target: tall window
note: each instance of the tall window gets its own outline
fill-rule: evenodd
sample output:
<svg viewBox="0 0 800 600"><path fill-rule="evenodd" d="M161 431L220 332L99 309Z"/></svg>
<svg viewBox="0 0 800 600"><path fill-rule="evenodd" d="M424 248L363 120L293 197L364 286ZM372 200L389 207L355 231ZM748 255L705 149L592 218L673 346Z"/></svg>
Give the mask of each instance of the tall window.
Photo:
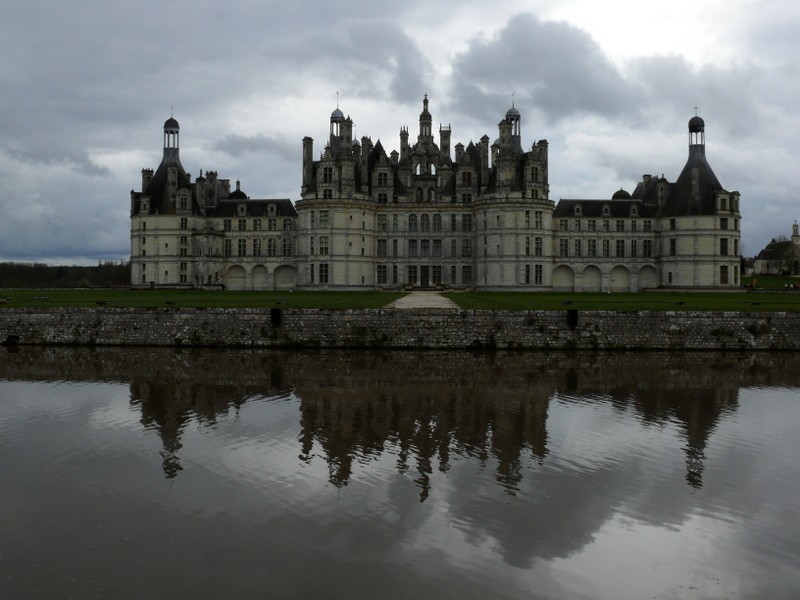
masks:
<svg viewBox="0 0 800 600"><path fill-rule="evenodd" d="M232 222L231 219L224 219L223 224L223 230L226 231L231 231Z"/></svg>
<svg viewBox="0 0 800 600"><path fill-rule="evenodd" d="M467 238L462 239L462 257L472 257L472 240Z"/></svg>
<svg viewBox="0 0 800 600"><path fill-rule="evenodd" d="M420 239L420 257L430 257L430 239Z"/></svg>
<svg viewBox="0 0 800 600"><path fill-rule="evenodd" d="M464 214L462 217L462 229L464 232L468 232L472 230L472 215Z"/></svg>
<svg viewBox="0 0 800 600"><path fill-rule="evenodd" d="M238 221L237 225L238 231L243 232L247 230L246 225L246 219L238 219Z"/></svg>
<svg viewBox="0 0 800 600"><path fill-rule="evenodd" d="M432 256L437 257L442 257L442 239L434 239L432 249Z"/></svg>
<svg viewBox="0 0 800 600"><path fill-rule="evenodd" d="M420 217L420 228L422 232L430 232L430 215L426 214L422 214Z"/></svg>
<svg viewBox="0 0 800 600"><path fill-rule="evenodd" d="M329 265L326 263L321 263L319 266L319 283L329 283Z"/></svg>
<svg viewBox="0 0 800 600"><path fill-rule="evenodd" d="M377 217L377 221L378 231L383 232L389 231L388 230L387 215L383 214L379 214Z"/></svg>
<svg viewBox="0 0 800 600"><path fill-rule="evenodd" d="M416 214L410 214L408 218L408 229L410 232L414 232L418 231L418 218Z"/></svg>
<svg viewBox="0 0 800 600"><path fill-rule="evenodd" d="M319 251L320 255L327 255L329 252L329 236L319 236Z"/></svg>
<svg viewBox="0 0 800 600"><path fill-rule="evenodd" d="M538 210L534 212L534 227L538 229L544 228L543 227L543 211L538 211Z"/></svg>
<svg viewBox="0 0 800 600"><path fill-rule="evenodd" d="M720 241L720 255L725 256L729 255L728 254L728 239L726 238L721 238Z"/></svg>
<svg viewBox="0 0 800 600"><path fill-rule="evenodd" d="M602 255L605 259L606 258L610 257L610 240L606 239L605 239L603 240L602 241Z"/></svg>
<svg viewBox="0 0 800 600"><path fill-rule="evenodd" d="M534 237L534 256L543 256L543 237Z"/></svg>
<svg viewBox="0 0 800 600"><path fill-rule="evenodd" d="M526 256L530 256L531 252L531 238L526 236L525 241L525 254Z"/></svg>
<svg viewBox="0 0 800 600"><path fill-rule="evenodd" d="M283 219L283 230L286 231L291 231L292 229L292 220L287 218L288 219Z"/></svg>
<svg viewBox="0 0 800 600"><path fill-rule="evenodd" d="M524 216L525 222L524 220L525 225L524 225L526 229L530 228L531 226L530 211L526 210L524 214Z"/></svg>
<svg viewBox="0 0 800 600"><path fill-rule="evenodd" d="M246 240L244 239L238 239L237 242L237 256L242 257L246 256Z"/></svg>
<svg viewBox="0 0 800 600"><path fill-rule="evenodd" d="M379 172L378 175L378 186L382 187L386 187L388 184L388 173L384 172Z"/></svg>
<svg viewBox="0 0 800 600"><path fill-rule="evenodd" d="M269 257L273 257L277 256L277 240L274 238L267 238L267 253Z"/></svg>
<svg viewBox="0 0 800 600"><path fill-rule="evenodd" d="M587 255L592 258L597 257L597 239L588 239L587 242Z"/></svg>
<svg viewBox="0 0 800 600"><path fill-rule="evenodd" d="M468 171L463 171L461 174L461 185L464 186L471 186L472 184L472 173Z"/></svg>
<svg viewBox="0 0 800 600"><path fill-rule="evenodd" d="M232 240L230 239L225 239L224 242L224 254L227 258L228 257L232 256Z"/></svg>
<svg viewBox="0 0 800 600"><path fill-rule="evenodd" d="M184 217L183 216L180 220L180 230L184 230L188 229L188 218Z"/></svg>
<svg viewBox="0 0 800 600"><path fill-rule="evenodd" d="M323 170L323 183L332 183L333 181L333 171L332 167L324 167Z"/></svg>
<svg viewBox="0 0 800 600"><path fill-rule="evenodd" d="M275 218L272 218L268 219L268 230L271 231L276 231L277 229L277 221Z"/></svg>
<svg viewBox="0 0 800 600"><path fill-rule="evenodd" d="M252 242L253 256L258 257L260 257L262 253L261 239L254 239Z"/></svg>
<svg viewBox="0 0 800 600"><path fill-rule="evenodd" d="M462 284L467 285L472 285L472 267L468 265L464 265L466 266L462 266Z"/></svg>
<svg viewBox="0 0 800 600"><path fill-rule="evenodd" d="M388 279L387 274L387 265L377 265L377 284L386 284Z"/></svg>
<svg viewBox="0 0 800 600"><path fill-rule="evenodd" d="M537 263L534 267L534 285L542 285L543 281L543 265Z"/></svg>
<svg viewBox="0 0 800 600"><path fill-rule="evenodd" d="M568 256L568 240L566 239L560 239L559 242L559 256L563 258Z"/></svg>
<svg viewBox="0 0 800 600"><path fill-rule="evenodd" d="M625 255L625 240L616 240L616 257L624 257Z"/></svg>
<svg viewBox="0 0 800 600"><path fill-rule="evenodd" d="M262 227L262 223L261 219L254 219L253 222L253 230L256 231L261 231Z"/></svg>
<svg viewBox="0 0 800 600"><path fill-rule="evenodd" d="M646 258L651 258L653 254L653 244L652 240L643 240L642 252L642 256Z"/></svg>
<svg viewBox="0 0 800 600"><path fill-rule="evenodd" d="M619 232L624 232L625 230L625 221L620 219L616 221L616 231Z"/></svg>
<svg viewBox="0 0 800 600"><path fill-rule="evenodd" d="M574 256L579 257L581 257L582 253L582 240L577 238L574 242Z"/></svg>
<svg viewBox="0 0 800 600"><path fill-rule="evenodd" d="M282 256L287 257L292 256L292 239L287 237L282 239Z"/></svg>
<svg viewBox="0 0 800 600"><path fill-rule="evenodd" d="M652 230L652 221L646 218L643 222L643 230L646 232L651 232Z"/></svg>
<svg viewBox="0 0 800 600"><path fill-rule="evenodd" d="M436 232L441 232L442 230L442 221L441 214L434 214L432 219L433 223L433 231Z"/></svg>
<svg viewBox="0 0 800 600"><path fill-rule="evenodd" d="M725 285L729 284L729 275L728 266L722 265L724 266L720 266L720 284Z"/></svg>
<svg viewBox="0 0 800 600"><path fill-rule="evenodd" d="M669 241L670 248L669 251L671 256L675 256L677 254L676 249L676 239L672 237Z"/></svg>
<svg viewBox="0 0 800 600"><path fill-rule="evenodd" d="M377 257L387 257L387 239L377 239Z"/></svg>
<svg viewBox="0 0 800 600"><path fill-rule="evenodd" d="M320 227L325 228L329 227L329 211L325 210L321 210L319 213L319 223Z"/></svg>
<svg viewBox="0 0 800 600"><path fill-rule="evenodd" d="M416 239L408 239L408 257L417 257L418 247Z"/></svg>

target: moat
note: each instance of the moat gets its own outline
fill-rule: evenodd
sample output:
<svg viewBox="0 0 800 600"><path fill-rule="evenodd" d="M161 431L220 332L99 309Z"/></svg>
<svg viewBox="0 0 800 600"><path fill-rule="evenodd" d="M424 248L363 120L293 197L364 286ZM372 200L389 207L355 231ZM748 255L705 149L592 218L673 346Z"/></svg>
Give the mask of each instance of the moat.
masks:
<svg viewBox="0 0 800 600"><path fill-rule="evenodd" d="M217 598L222 597L326 598L796 598L800 593L800 469L799 465L800 378L794 353L546 352L193 350L165 348L39 347L0 348L0 592L5 597Z"/></svg>

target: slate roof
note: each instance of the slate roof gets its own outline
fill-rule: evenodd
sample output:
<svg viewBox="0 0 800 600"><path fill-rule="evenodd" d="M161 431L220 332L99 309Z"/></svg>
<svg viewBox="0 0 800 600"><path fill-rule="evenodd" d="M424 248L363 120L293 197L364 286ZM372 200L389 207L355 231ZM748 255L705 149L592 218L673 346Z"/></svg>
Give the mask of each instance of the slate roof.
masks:
<svg viewBox="0 0 800 600"><path fill-rule="evenodd" d="M704 145L690 145L689 158L677 180L671 187L670 193L660 215L668 217L678 216L711 215L716 213L715 193L724 190L706 159ZM697 168L698 184L695 193L692 182L693 172Z"/></svg>

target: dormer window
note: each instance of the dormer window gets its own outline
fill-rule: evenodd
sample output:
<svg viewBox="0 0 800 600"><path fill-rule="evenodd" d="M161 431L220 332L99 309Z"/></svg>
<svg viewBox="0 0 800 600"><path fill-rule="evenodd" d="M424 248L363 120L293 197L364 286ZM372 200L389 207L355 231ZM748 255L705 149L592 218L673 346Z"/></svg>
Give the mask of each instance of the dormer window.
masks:
<svg viewBox="0 0 800 600"><path fill-rule="evenodd" d="M148 201L142 201L141 204L141 212L144 213L148 213L149 208L149 204Z"/></svg>
<svg viewBox="0 0 800 600"><path fill-rule="evenodd" d="M608 216L610 213L610 209L608 205L603 205L602 209L602 213L604 216Z"/></svg>
<svg viewBox="0 0 800 600"><path fill-rule="evenodd" d="M638 207L634 205L635 206L631 206L630 213L632 217L638 216Z"/></svg>
<svg viewBox="0 0 800 600"><path fill-rule="evenodd" d="M574 208L574 215L577 216L581 216L582 214L582 208L580 205L576 205Z"/></svg>
<svg viewBox="0 0 800 600"><path fill-rule="evenodd" d="M247 213L247 209L245 204L239 204L237 207L238 215L241 216L245 216Z"/></svg>
<svg viewBox="0 0 800 600"><path fill-rule="evenodd" d="M274 215L275 213L275 206L274 204L270 204L268 207L268 214L270 215Z"/></svg>

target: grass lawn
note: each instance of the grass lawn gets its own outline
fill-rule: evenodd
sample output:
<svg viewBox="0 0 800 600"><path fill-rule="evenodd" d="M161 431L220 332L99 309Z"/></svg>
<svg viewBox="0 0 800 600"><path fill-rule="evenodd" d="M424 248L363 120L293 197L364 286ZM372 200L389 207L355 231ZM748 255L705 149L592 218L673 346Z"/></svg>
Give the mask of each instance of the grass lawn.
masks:
<svg viewBox="0 0 800 600"><path fill-rule="evenodd" d="M79 307L190 307L213 308L271 308L275 307L340 309L349 308L380 308L406 294L401 292L361 291L280 291L258 292L175 290L81 289L0 289L0 311L4 307L49 307L56 306Z"/></svg>
<svg viewBox="0 0 800 600"><path fill-rule="evenodd" d="M787 292L741 292L698 293L690 292L604 293L512 292L458 292L444 294L463 308L470 309L548 310L643 310L666 311L775 311L800 312L800 291Z"/></svg>

